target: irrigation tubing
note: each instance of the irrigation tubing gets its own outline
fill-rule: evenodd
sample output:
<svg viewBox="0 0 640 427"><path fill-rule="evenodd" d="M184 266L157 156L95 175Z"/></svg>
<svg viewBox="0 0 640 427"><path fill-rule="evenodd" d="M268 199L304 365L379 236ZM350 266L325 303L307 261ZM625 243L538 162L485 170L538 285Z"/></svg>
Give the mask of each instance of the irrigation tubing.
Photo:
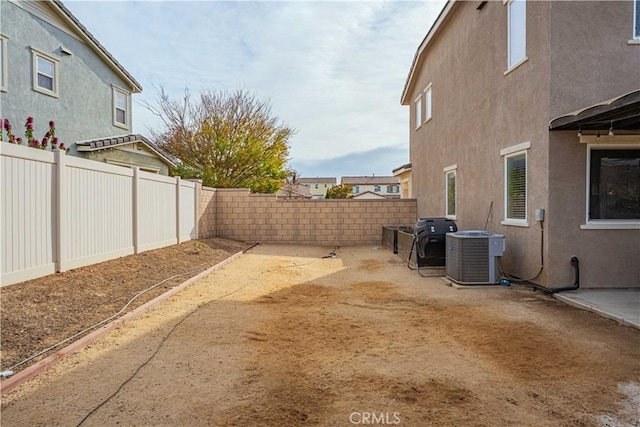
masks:
<svg viewBox="0 0 640 427"><path fill-rule="evenodd" d="M14 371L15 368L27 363L40 356L90 331L99 327L122 314L136 299L145 293L173 279L193 273L204 271L204 269L197 269L175 275L161 281L139 292L126 303L117 313L61 341L51 346L8 368L7 371Z"/></svg>
<svg viewBox="0 0 640 427"><path fill-rule="evenodd" d="M180 321L176 323L165 337L161 341L156 349L151 356L136 369L131 376L124 381L114 392L95 407L76 425L79 427L102 407L117 395L130 381L134 379L137 375L160 351L168 339L181 324L200 309L205 307L214 302L238 292L248 286L250 284L246 284L215 299L210 300L194 309L183 317Z"/></svg>

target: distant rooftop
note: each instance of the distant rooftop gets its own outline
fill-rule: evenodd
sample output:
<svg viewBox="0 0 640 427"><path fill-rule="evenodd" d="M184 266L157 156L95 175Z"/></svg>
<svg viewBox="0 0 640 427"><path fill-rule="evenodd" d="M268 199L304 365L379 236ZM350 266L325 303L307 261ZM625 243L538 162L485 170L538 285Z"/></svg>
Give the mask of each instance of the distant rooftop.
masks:
<svg viewBox="0 0 640 427"><path fill-rule="evenodd" d="M399 177L393 176L343 176L341 180L341 184L358 185L396 185L400 183Z"/></svg>
<svg viewBox="0 0 640 427"><path fill-rule="evenodd" d="M298 182L302 184L312 184L319 183L336 184L338 178L334 177L316 177L314 178L300 178L299 177Z"/></svg>

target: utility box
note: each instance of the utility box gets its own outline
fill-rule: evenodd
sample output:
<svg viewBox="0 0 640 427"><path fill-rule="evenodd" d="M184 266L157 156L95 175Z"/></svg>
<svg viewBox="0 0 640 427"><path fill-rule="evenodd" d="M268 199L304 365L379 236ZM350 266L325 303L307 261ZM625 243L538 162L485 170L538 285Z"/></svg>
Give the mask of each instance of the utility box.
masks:
<svg viewBox="0 0 640 427"><path fill-rule="evenodd" d="M505 236L481 230L469 230L446 234L446 276L457 283L462 284L497 284L500 280L500 270L497 258L503 256L505 249Z"/></svg>

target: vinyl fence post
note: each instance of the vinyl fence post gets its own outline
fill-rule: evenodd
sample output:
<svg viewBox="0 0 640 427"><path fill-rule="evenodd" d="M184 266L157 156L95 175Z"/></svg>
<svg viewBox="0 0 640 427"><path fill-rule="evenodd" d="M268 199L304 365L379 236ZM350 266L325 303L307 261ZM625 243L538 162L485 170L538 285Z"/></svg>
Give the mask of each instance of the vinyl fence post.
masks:
<svg viewBox="0 0 640 427"><path fill-rule="evenodd" d="M180 244L181 242L181 199L180 201L181 193L180 195L181 189L181 178L176 176L176 223L177 243Z"/></svg>
<svg viewBox="0 0 640 427"><path fill-rule="evenodd" d="M135 254L139 253L140 241L139 218L139 184L140 180L139 173L139 167L133 167L132 192L132 218L133 224L132 228L133 234L133 240L134 252Z"/></svg>
<svg viewBox="0 0 640 427"><path fill-rule="evenodd" d="M56 244L57 272L62 272L66 271L67 249L67 239L68 231L65 222L67 216L68 196L66 188L66 179L67 167L66 154L64 150L56 149L54 152L54 160L56 167Z"/></svg>
<svg viewBox="0 0 640 427"><path fill-rule="evenodd" d="M202 190L202 186L200 182L195 181L194 194L194 230L195 230L193 238L197 240L199 236L198 224L199 214L199 195Z"/></svg>

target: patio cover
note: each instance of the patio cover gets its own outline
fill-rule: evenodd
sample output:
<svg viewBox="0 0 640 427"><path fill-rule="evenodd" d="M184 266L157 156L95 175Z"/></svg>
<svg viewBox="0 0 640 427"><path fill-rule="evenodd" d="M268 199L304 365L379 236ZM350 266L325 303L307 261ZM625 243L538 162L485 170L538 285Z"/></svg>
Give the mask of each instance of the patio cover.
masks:
<svg viewBox="0 0 640 427"><path fill-rule="evenodd" d="M607 131L611 125L616 130L626 130L635 131L640 130L640 90L638 90L589 107L567 114L552 120L549 125L549 130L596 130Z"/></svg>

